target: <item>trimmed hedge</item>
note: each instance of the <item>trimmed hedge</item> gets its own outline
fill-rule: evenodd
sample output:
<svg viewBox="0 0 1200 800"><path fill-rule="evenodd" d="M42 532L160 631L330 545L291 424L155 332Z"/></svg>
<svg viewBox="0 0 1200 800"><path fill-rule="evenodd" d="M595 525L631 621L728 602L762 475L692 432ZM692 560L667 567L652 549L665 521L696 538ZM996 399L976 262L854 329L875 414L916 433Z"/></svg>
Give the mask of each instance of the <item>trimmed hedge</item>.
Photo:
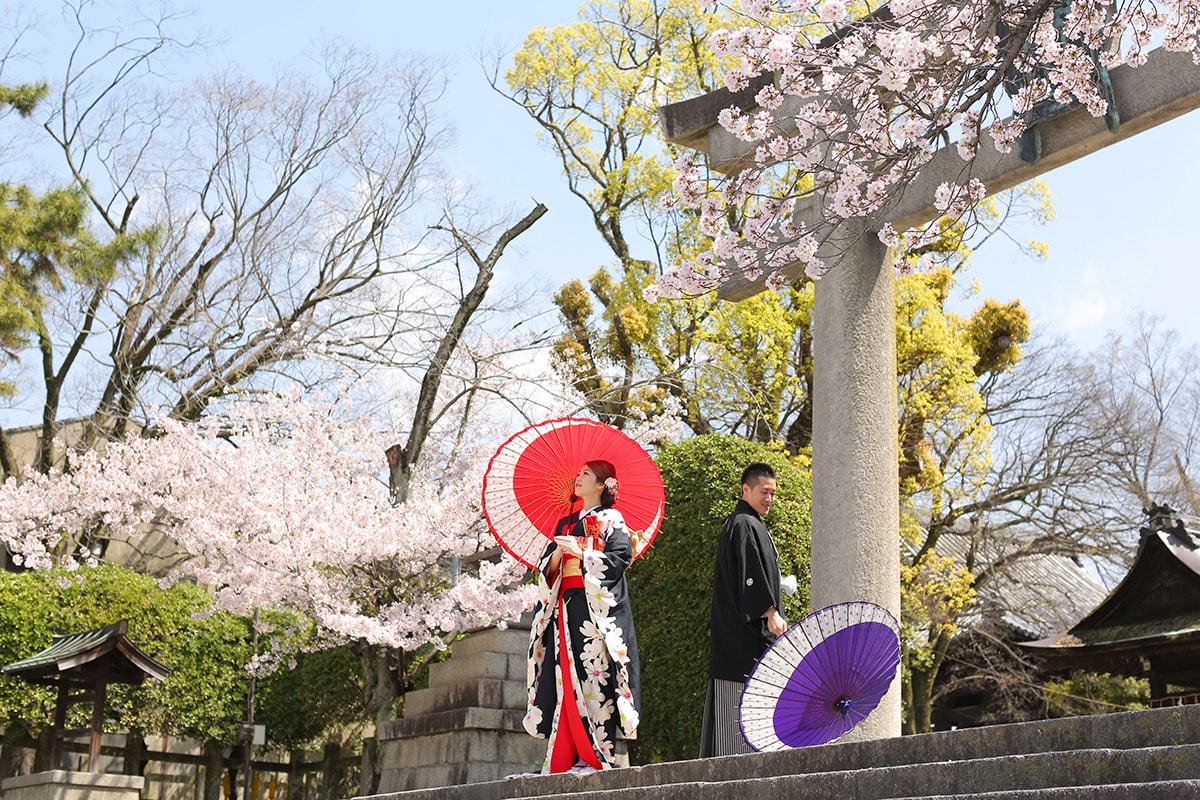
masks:
<svg viewBox="0 0 1200 800"><path fill-rule="evenodd" d="M785 600L785 615L791 623L807 613L809 602L809 560L811 529L811 481L807 465L799 464L775 447L719 433L694 437L659 449L656 459L664 480L668 505L665 523L649 551L630 568L628 577L641 661L642 711L637 740L630 743L631 761L638 764L694 758L698 755L708 664L710 597L716 550L722 523L740 498L740 474L749 461L766 461L776 470L780 492L766 521L780 551L782 573L798 575L800 591Z"/></svg>

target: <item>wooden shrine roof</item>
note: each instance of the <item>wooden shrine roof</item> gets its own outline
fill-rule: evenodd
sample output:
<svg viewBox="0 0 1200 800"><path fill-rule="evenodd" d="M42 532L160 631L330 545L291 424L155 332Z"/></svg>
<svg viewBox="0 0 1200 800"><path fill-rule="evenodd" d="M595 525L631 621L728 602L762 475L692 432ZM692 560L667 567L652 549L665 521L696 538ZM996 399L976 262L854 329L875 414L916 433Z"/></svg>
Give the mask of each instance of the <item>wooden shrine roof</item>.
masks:
<svg viewBox="0 0 1200 800"><path fill-rule="evenodd" d="M55 635L49 647L34 655L0 668L4 675L25 680L32 683L55 685L62 681L74 684L113 683L140 684L148 678L163 679L169 675L170 670L146 654L126 637L128 619L98 629L69 635Z"/></svg>

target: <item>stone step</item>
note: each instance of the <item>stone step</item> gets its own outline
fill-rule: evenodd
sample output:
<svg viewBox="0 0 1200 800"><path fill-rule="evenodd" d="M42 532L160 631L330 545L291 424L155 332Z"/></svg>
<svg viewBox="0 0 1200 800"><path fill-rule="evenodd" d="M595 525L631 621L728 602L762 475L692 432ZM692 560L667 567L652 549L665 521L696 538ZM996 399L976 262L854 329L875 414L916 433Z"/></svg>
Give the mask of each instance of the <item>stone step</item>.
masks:
<svg viewBox="0 0 1200 800"><path fill-rule="evenodd" d="M447 686L482 679L498 679L525 682L527 678L527 659L525 654L504 653L481 651L430 665L429 680L429 687Z"/></svg>
<svg viewBox="0 0 1200 800"><path fill-rule="evenodd" d="M381 739L399 739L472 729L517 732L527 736L522 725L523 714L521 710L468 707L385 721L378 728Z"/></svg>
<svg viewBox="0 0 1200 800"><path fill-rule="evenodd" d="M858 800L887 800L900 797L927 797L939 794L972 798L986 793L1019 790L1048 790L1058 788L1200 779L1200 744L1125 750L1101 749L1025 755L848 770L812 775L802 774L742 779L731 782L694 784L689 796L699 800L734 797L740 800L774 800L781 797L803 797L807 800L838 800L849 797ZM626 788L627 798L656 798L656 794L639 795L633 787Z"/></svg>
<svg viewBox="0 0 1200 800"><path fill-rule="evenodd" d="M982 793L924 795L887 800L1183 800L1200 797L1200 780L1174 781L1052 788ZM756 793L752 795L741 794L739 787L704 784L673 784L618 790L594 795L609 800L707 800L721 798L764 800L782 800L786 798L801 798L808 800L834 796L822 793L784 794ZM590 792L544 795L539 800L575 800L588 797ZM768 791L787 791L780 788ZM845 797L856 799L853 794Z"/></svg>
<svg viewBox="0 0 1200 800"><path fill-rule="evenodd" d="M1200 797L1200 779L1145 783L1129 783L1093 786L1059 787L1048 789L1015 790L970 795L975 800L1183 800ZM889 798L889 800L962 800L963 795L940 795L903 798Z"/></svg>
<svg viewBox="0 0 1200 800"><path fill-rule="evenodd" d="M1200 705L951 731L763 753L655 764L594 774L524 777L512 780L413 791L402 795L383 795L401 800L485 800L508 798L552 798L592 794L594 798L726 798L775 800L780 797L828 798L866 800L984 792L1045 791L1062 788L1198 780L1200 771Z"/></svg>
<svg viewBox="0 0 1200 800"><path fill-rule="evenodd" d="M528 625L513 624L505 630L490 628L469 634L451 643L452 658L460 658L483 652L493 652L519 655L523 658L527 656L530 634Z"/></svg>
<svg viewBox="0 0 1200 800"><path fill-rule="evenodd" d="M404 717L408 718L451 709L470 707L524 709L527 702L528 691L524 682L491 678L439 685L406 693L404 701Z"/></svg>
<svg viewBox="0 0 1200 800"><path fill-rule="evenodd" d="M845 756L910 743L910 757L922 754L921 736L788 751L651 765L588 775L535 776L500 782L420 790L393 796L398 800L480 800L487 798L573 798L577 800L623 798L630 800L713 800L735 797L741 800L775 800L780 797L803 797L807 800L885 800L898 797L965 796L1008 791L1045 791L1062 788L1195 780L1200 778L1200 744L1172 744L1147 747L1082 749L960 759L914 757L910 762L873 767ZM1167 721L1156 716L1136 718L1149 740L1160 738L1145 723ZM1093 719L1091 727L1104 731L1109 728ZM998 726L986 730L1002 735Z"/></svg>

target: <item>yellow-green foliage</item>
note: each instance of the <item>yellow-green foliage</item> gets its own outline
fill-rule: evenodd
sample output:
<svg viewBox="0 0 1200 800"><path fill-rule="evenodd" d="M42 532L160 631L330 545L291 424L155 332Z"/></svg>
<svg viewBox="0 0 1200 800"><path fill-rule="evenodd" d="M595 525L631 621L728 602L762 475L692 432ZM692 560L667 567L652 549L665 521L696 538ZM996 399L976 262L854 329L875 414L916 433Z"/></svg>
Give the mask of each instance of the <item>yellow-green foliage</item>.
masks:
<svg viewBox="0 0 1200 800"><path fill-rule="evenodd" d="M944 311L944 304L954 283L949 270L943 269L911 275L897 281L897 365L900 415L899 424L901 495L906 498L920 491L931 492L931 504L940 504L947 475L958 475L957 487L965 476L969 484L977 484L987 472L990 427L983 415L983 401L976 384L975 353L964 335L964 323L957 315Z"/></svg>
<svg viewBox="0 0 1200 800"><path fill-rule="evenodd" d="M709 27L720 18L703 12L699 0L594 0L580 8L580 22L553 28L538 27L529 34L504 77L512 97L540 123L539 135L559 153L568 184L593 212L596 226L622 262L631 256L619 220L630 212L644 217L658 214L657 199L669 192L675 176L672 151L662 146L658 133L658 106L706 92L718 86L720 63L705 44Z"/></svg>
<svg viewBox="0 0 1200 800"><path fill-rule="evenodd" d="M948 502L972 499L981 489L990 468L991 427L985 415L979 379L982 375L1007 371L1021 359L1023 345L1031 335L1028 314L1018 300L1003 304L988 300L967 320L944 309L955 280L950 270L943 268L908 276L897 281L897 349L900 420L899 425L900 474L902 499L921 495L919 502L934 515Z"/></svg>
<svg viewBox="0 0 1200 800"><path fill-rule="evenodd" d="M774 438L780 427L780 414L791 398L804 393L802 380L811 369L811 351L798 348L797 334L810 330L813 288L810 283L790 288L782 294L765 292L735 304L723 303L712 310L710 324L703 334L703 341L709 345L711 356L706 362L706 369L699 377L700 390L706 398L710 416L723 420L747 419L746 430L753 431L759 424L766 425L767 438Z"/></svg>
<svg viewBox="0 0 1200 800"><path fill-rule="evenodd" d="M1022 344L1029 340L1031 333L1029 317L1019 300L1002 303L989 299L972 316L968 322L965 334L968 343L978 358L974 370L977 375L1006 372L1019 362L1023 354Z"/></svg>
<svg viewBox="0 0 1200 800"><path fill-rule="evenodd" d="M1045 693L1052 717L1060 717L1093 714L1113 713L1117 711L1142 709L1148 707L1150 696L1149 681L1144 678L1123 677L1075 670L1067 680L1048 682L1045 686Z"/></svg>
<svg viewBox="0 0 1200 800"><path fill-rule="evenodd" d="M902 625L905 656L904 663L906 669L925 668L931 666L934 656L931 646L936 638L942 635L951 636L957 632L959 618L964 610L975 601L974 579L972 573L954 559L938 555L935 550L929 549L913 565L901 564Z"/></svg>

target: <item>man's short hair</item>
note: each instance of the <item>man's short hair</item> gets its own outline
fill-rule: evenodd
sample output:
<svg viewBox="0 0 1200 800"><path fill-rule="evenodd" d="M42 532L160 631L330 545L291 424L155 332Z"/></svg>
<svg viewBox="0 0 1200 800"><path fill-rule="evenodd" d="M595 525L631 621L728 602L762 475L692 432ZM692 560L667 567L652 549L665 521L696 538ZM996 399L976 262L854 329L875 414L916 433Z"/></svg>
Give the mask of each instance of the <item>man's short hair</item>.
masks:
<svg viewBox="0 0 1200 800"><path fill-rule="evenodd" d="M752 486L758 482L760 478L768 478L775 479L776 475L772 467L768 464L764 462L752 462L744 468L741 478L741 484Z"/></svg>

